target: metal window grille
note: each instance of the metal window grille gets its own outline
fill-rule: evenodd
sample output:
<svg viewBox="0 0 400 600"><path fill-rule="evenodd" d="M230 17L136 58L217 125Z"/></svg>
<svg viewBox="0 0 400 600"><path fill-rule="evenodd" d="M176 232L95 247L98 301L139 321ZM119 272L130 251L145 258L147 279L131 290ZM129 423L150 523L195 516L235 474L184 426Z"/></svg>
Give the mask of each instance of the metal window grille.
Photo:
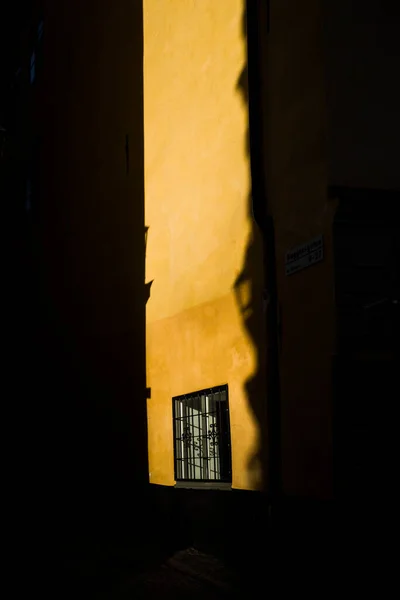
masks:
<svg viewBox="0 0 400 600"><path fill-rule="evenodd" d="M229 419L228 386L224 385L173 398L174 444L175 468L175 481L210 481L231 482L231 445Z"/></svg>

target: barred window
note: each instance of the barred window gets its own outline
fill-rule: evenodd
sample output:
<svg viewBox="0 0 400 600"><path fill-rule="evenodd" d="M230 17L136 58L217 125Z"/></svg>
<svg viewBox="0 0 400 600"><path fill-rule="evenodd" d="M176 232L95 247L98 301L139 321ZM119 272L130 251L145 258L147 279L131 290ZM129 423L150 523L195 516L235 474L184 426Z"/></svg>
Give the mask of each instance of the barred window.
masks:
<svg viewBox="0 0 400 600"><path fill-rule="evenodd" d="M173 398L174 440L175 470L175 481L208 481L231 482L231 446L229 420L228 386L224 385Z"/></svg>

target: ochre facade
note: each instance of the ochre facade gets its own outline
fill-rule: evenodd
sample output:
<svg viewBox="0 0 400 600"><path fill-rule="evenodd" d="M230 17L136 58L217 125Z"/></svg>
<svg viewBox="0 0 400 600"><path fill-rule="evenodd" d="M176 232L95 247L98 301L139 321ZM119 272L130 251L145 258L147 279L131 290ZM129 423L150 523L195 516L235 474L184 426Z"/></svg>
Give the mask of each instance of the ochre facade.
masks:
<svg viewBox="0 0 400 600"><path fill-rule="evenodd" d="M229 384L232 449L232 488L256 489L269 484L257 458L262 447L268 447L267 397L264 380L266 341L262 251L257 227L251 217L249 156L247 150L248 110L245 91L246 42L243 24L246 4L239 0L183 2L176 0L144 1L145 215L149 230L146 260L146 280L154 280L147 308L147 375L152 397L148 400L149 467L151 483L174 485L172 414L171 397L224 383ZM268 208L274 222L280 338L279 358L281 423L282 491L287 496L330 498L332 493L332 362L335 351L335 311L333 277L332 226L337 203L328 198L327 113L326 109L321 1L309 0L301 5L294 0L271 2L268 16L265 3L260 2L261 53L264 169ZM285 252L322 234L324 242L324 261L291 276L285 274ZM234 283L244 264L251 267L251 275L243 289L252 312L251 318L238 306Z"/></svg>
<svg viewBox="0 0 400 600"><path fill-rule="evenodd" d="M152 389L148 403L149 468L151 483L174 485L172 410L172 397L221 384L229 385L233 487L248 489L255 488L260 477L256 466L250 467L252 455L257 452L259 426L246 397L245 382L257 368L255 351L244 327L234 288L252 228L248 207L250 176L246 144L248 123L248 110L237 83L246 63L246 41L243 36L243 1L237 0L183 2L176 0L144 0L144 123L145 145L145 220L149 228L146 253L146 281L153 281L147 308L147 385ZM258 270L262 271L262 254L260 250ZM260 313L260 329L263 321Z"/></svg>

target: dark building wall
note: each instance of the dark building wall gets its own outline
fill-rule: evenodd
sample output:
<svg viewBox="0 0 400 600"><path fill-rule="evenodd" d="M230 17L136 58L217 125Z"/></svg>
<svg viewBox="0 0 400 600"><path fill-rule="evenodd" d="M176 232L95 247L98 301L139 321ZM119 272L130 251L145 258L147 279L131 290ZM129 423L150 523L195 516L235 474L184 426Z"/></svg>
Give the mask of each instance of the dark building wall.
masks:
<svg viewBox="0 0 400 600"><path fill-rule="evenodd" d="M325 58L325 71L329 116L330 184L346 186L385 189L400 189L400 178L398 166L398 141L400 134L400 118L399 114L400 96L397 74L400 62L400 45L398 33L400 22L400 8L398 2L387 0L376 2L372 0L350 0L343 2L324 0Z"/></svg>
<svg viewBox="0 0 400 600"><path fill-rule="evenodd" d="M337 190L340 201L334 224L335 275L335 293L337 312L337 353L334 366L335 418L334 424L335 470L335 495L345 504L352 505L351 519L355 516L362 528L361 501L366 511L373 505L385 505L384 518L388 520L395 486L393 477L398 449L397 435L393 418L393 392L396 388L398 363L399 315L399 240L400 230L397 216L400 194L395 192L355 190Z"/></svg>
<svg viewBox="0 0 400 600"><path fill-rule="evenodd" d="M21 215L19 239L24 248L18 259L23 275L15 295L19 300L13 315L18 332L14 337L17 394L22 400L18 413L20 460L25 485L35 490L34 508L21 498L23 509L54 523L54 529L73 535L80 531L128 530L128 520L133 519L133 503L142 497L148 483L145 390L143 124L142 89L142 24L141 3L120 1L116 2L43 2L32 19L21 61L29 83L29 61L40 17L45 20L40 61L37 65L35 82L26 88L19 119L27 118L28 159L19 161L20 171L15 173L14 184L19 185L30 167L34 172L34 186L31 212Z"/></svg>
<svg viewBox="0 0 400 600"><path fill-rule="evenodd" d="M274 222L279 333L280 415L281 461L282 491L285 496L328 500L332 495L332 357L334 350L334 310L332 228L335 205L327 196L327 140L323 45L323 24L320 0L309 0L301 4L291 0L270 3L269 15L261 10L261 100L263 108L263 146L266 195L265 204ZM294 248L319 236L323 235L324 259L318 263L291 275L286 275L286 254Z"/></svg>

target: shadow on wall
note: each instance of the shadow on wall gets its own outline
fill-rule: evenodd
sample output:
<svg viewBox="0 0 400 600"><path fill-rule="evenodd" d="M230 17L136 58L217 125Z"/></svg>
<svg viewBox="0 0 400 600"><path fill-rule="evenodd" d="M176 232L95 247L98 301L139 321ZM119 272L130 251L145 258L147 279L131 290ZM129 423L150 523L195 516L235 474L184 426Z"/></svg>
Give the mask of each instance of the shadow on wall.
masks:
<svg viewBox="0 0 400 600"><path fill-rule="evenodd" d="M266 329L265 324L266 300L263 258L263 238L261 230L255 219L254 202L253 192L249 190L248 199L248 217L251 227L241 271L235 281L233 287L239 309L245 329L252 343L255 355L256 370L244 385L247 400L254 416L258 430L257 449L249 461L248 468L252 476L252 487L266 492L268 485L268 460L266 388L267 384L266 363ZM237 87L246 106L249 106L248 64L245 64L237 82ZM250 136L249 124L246 137L246 153L250 162L251 157ZM244 10L242 22L243 37L247 40L247 16ZM252 186L254 192L254 181L252 172Z"/></svg>
<svg viewBox="0 0 400 600"><path fill-rule="evenodd" d="M258 579L268 563L267 556L267 547L269 475L270 467L269 461L270 447L269 443L267 393L268 384L267 371L267 339L266 332L267 302L264 263L265 252L262 229L256 220L255 207L253 165L251 163L252 189L248 195L248 215L250 230L241 270L233 284L233 289L245 330L252 344L256 367L254 372L244 383L244 391L257 428L257 436L255 448L248 461L247 467L251 477L250 484L260 492L236 491L232 495L230 523L235 522L234 532L229 532L232 537L226 545L228 549L226 556L246 583L257 588ZM248 64L245 64L239 76L236 88L247 108L249 104L249 81ZM252 157L250 133L251 117L250 107L250 121L245 141L249 164ZM243 36L247 40L247 14L245 9L242 20ZM265 207L258 205L259 215Z"/></svg>

